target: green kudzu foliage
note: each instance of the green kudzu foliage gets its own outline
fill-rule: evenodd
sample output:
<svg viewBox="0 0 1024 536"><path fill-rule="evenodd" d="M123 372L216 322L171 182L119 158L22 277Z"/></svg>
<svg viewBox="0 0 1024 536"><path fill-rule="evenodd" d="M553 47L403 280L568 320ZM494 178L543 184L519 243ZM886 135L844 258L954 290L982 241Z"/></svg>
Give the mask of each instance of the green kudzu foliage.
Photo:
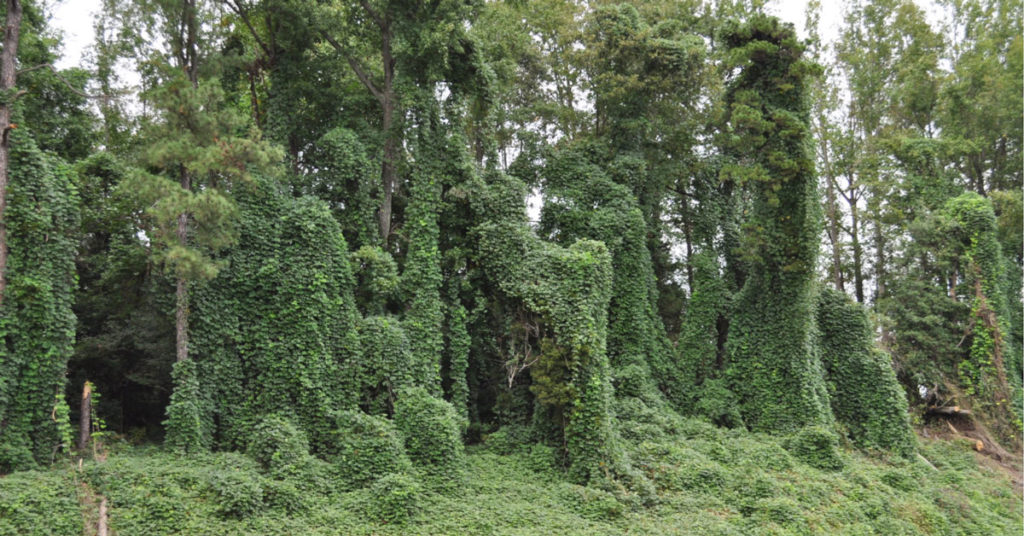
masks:
<svg viewBox="0 0 1024 536"><path fill-rule="evenodd" d="M722 319L729 316L732 296L719 272L716 260L711 252L696 254L692 261L694 268L694 283L682 323L677 348L677 364L680 379L678 392L669 392L669 396L683 412L702 414L716 422L727 424L722 419L728 413L736 412L734 401L722 398L727 389L723 383L705 389L705 383L720 377L725 359L724 350L721 346L725 334L720 333ZM727 420L734 426L741 421L728 416Z"/></svg>
<svg viewBox="0 0 1024 536"><path fill-rule="evenodd" d="M198 409L183 411L185 415L197 414L201 430L184 439L181 434L188 427L168 426L168 441L179 446L190 445L194 438L212 438L219 447L243 447L253 424L265 415L278 412L292 416L293 424L308 435L313 451L322 450L334 411L355 405L358 399L359 317L352 294L354 285L347 247L336 220L323 203L309 198L291 198L274 182L266 179L236 193L240 213L238 243L222 254L229 267L208 283L196 285L192 297L191 332L193 357L199 386L196 394L173 401L167 413L174 416L181 405L196 405ZM206 447L204 440L196 447Z"/></svg>
<svg viewBox="0 0 1024 536"><path fill-rule="evenodd" d="M234 471L219 471L210 476L210 486L220 514L226 517L241 518L249 517L259 512L264 506L264 489L259 479L247 474Z"/></svg>
<svg viewBox="0 0 1024 536"><path fill-rule="evenodd" d="M446 345L449 383L448 398L462 419L464 428L469 424L469 389L467 377L472 340L467 330L467 311L461 302L457 292L451 291L447 308L447 330ZM453 289L457 288L452 284Z"/></svg>
<svg viewBox="0 0 1024 536"><path fill-rule="evenodd" d="M96 526L94 518L83 520L97 505L79 493L87 483L94 499L107 498L110 530L122 534L172 535L357 534L481 534L511 532L527 535L610 536L641 531L645 534L745 535L749 534L806 535L826 530L840 534L969 535L1021 533L1022 505L1009 474L979 461L969 441L922 440L922 454L933 466L897 458L886 462L855 451L841 454L842 470L821 470L798 459L782 446L793 441L739 429L725 430L696 419L684 419L674 434L632 442L625 447L632 461L657 488L658 508L643 508L624 500L613 490L567 483L551 466L554 448L525 444L504 456L487 449L468 448L462 495L438 495L408 472L382 474L374 486L346 491L335 489L336 477L314 471L285 478L265 474L254 459L234 453L198 453L185 458L158 448L127 449L101 461L85 461L81 470L67 465L13 474L0 479L0 535L78 534ZM242 498L225 486L252 491Z"/></svg>
<svg viewBox="0 0 1024 536"><path fill-rule="evenodd" d="M750 272L737 299L729 330L730 388L737 394L744 423L754 430L788 432L810 425L828 425L832 418L814 338L815 268L819 245L820 219L817 189L809 148L808 109L804 94L817 67L801 57L803 49L791 27L771 18L755 15L748 24L729 27L723 37L729 48L730 66L741 69L727 90L726 98L729 109L728 146L739 162L723 168L723 178L752 188L754 195L752 211L745 227L743 248Z"/></svg>
<svg viewBox="0 0 1024 536"><path fill-rule="evenodd" d="M291 422L291 420L280 414L273 414L265 417L256 424L251 431L246 449L246 453L257 461L266 469L273 471L279 471L289 466L300 464L309 453L309 444L306 435Z"/></svg>
<svg viewBox="0 0 1024 536"><path fill-rule="evenodd" d="M378 243L378 229L375 213L378 200L371 187L376 169L367 153L367 149L354 131L339 126L327 132L313 145L311 152L306 158L306 164L317 171L313 173L299 175L297 179L300 192L325 200L340 223L347 242L365 246Z"/></svg>
<svg viewBox="0 0 1024 536"><path fill-rule="evenodd" d="M408 472L412 467L401 437L392 422L384 418L365 414L359 411L345 411L338 414L336 430L332 434L331 446L325 454L327 459L335 468L345 487L353 488L364 487L385 475Z"/></svg>
<svg viewBox="0 0 1024 536"><path fill-rule="evenodd" d="M837 421L843 425L854 444L863 448L877 448L908 456L915 452L915 438L909 424L906 398L893 370L890 356L874 347L873 330L865 309L843 293L830 289L822 289L817 306L817 327L820 339L821 353L833 412Z"/></svg>
<svg viewBox="0 0 1024 536"><path fill-rule="evenodd" d="M167 419L164 423L167 436L166 442L170 446L183 451L206 450L212 445L212 425L208 403L204 403L206 398L201 388L197 370L197 364L192 360L174 362L172 369L172 380L174 387L167 409Z"/></svg>
<svg viewBox="0 0 1024 536"><path fill-rule="evenodd" d="M676 383L677 372L671 359L671 345L657 311L657 296L650 253L647 248L647 227L635 196L627 185L633 176L647 174L644 161L628 156L602 157L608 150L599 144L582 144L551 152L540 172L548 199L541 215L540 231L566 247L579 239L599 240L606 245L612 257L613 275L608 317L607 353L613 371L635 366L647 370L645 384L638 393L648 404L659 406L663 401L656 387L677 394L681 389Z"/></svg>
<svg viewBox="0 0 1024 536"><path fill-rule="evenodd" d="M997 415L1007 410L1015 412L1014 424L1019 430L1019 408L1010 402L1018 397L1021 386L1021 349L1016 346L1009 323L1011 317L1007 303L1008 286L1005 280L1005 267L996 228L996 220L991 201L973 192L969 192L948 201L944 209L949 218L946 231L956 239L960 247L966 293L970 298L971 308L968 327L970 342L968 354L957 366L962 387L982 405L984 411ZM1005 423L999 423L999 433L1007 437L1017 434Z"/></svg>
<svg viewBox="0 0 1024 536"><path fill-rule="evenodd" d="M8 208L4 216L9 254L6 275L7 285L0 314L0 473L51 463L58 451L71 449L71 433L64 393L66 366L73 349L76 321L71 309L76 285L74 257L77 246L78 200L70 169L55 157L44 155L26 130L18 129L10 132L10 158Z"/></svg>
<svg viewBox="0 0 1024 536"><path fill-rule="evenodd" d="M391 255L378 246L364 246L349 255L352 266L352 272L356 281L356 287L353 291L359 311L365 316L385 314L389 300L396 296L399 284L398 268L396 263Z"/></svg>
<svg viewBox="0 0 1024 536"><path fill-rule="evenodd" d="M409 248L402 277L402 288L410 303L402 324L409 337L412 360L410 365L415 381L436 396L442 395L441 372L441 358L444 348L442 327L444 320L440 290L442 281L440 261L438 215L440 209L443 166L443 132L439 123L437 107L433 104L420 111L422 124L417 133L417 146L420 156L414 166L410 183L410 198L406 216L406 227L409 238Z"/></svg>
<svg viewBox="0 0 1024 536"><path fill-rule="evenodd" d="M482 225L482 249L489 252L487 269L498 281L504 291L522 300L527 307L550 319L556 342L567 350L572 398L567 410L566 423L552 422L563 433L573 478L583 482L620 466L621 459L614 446L614 418L611 405L613 395L606 349L607 318L606 313L611 283L611 260L603 243L581 239L567 249L540 241L522 224L509 223Z"/></svg>
<svg viewBox="0 0 1024 536"><path fill-rule="evenodd" d="M390 524L402 524L406 521L420 509L421 496L423 492L422 487L414 478L406 474L392 473L384 476L376 481L369 489L369 496L365 511L372 519Z"/></svg>
<svg viewBox="0 0 1024 536"><path fill-rule="evenodd" d="M824 470L839 470L843 468L844 464L839 452L838 437L833 431L819 426L810 426L800 430L785 440L784 445L794 457L813 467Z"/></svg>
<svg viewBox="0 0 1024 536"><path fill-rule="evenodd" d="M360 340L362 344L362 359L354 365L355 386L359 394L358 404L366 411L372 414L391 415L394 410L395 397L401 389L416 385L410 346L401 322L394 317L386 316L368 316L362 320L360 327Z"/></svg>
<svg viewBox="0 0 1024 536"><path fill-rule="evenodd" d="M459 418L451 404L435 397L422 387L414 387L403 391L399 394L395 410L394 420L395 426L401 435L410 460L425 474L436 479L437 483L443 487L450 486L457 486L464 468L464 457Z"/></svg>

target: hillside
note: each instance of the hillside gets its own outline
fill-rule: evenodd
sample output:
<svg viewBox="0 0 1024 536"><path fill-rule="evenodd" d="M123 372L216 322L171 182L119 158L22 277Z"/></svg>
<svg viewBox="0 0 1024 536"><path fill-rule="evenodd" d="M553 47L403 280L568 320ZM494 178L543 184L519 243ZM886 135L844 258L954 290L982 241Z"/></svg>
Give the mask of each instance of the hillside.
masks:
<svg viewBox="0 0 1024 536"><path fill-rule="evenodd" d="M676 434L629 446L631 456L657 490L652 496L571 484L556 467L552 449L539 446L520 448L496 435L487 444L468 448L466 469L454 483L441 484L412 474L389 478L364 489L346 490L333 465L313 460L302 461L286 473L265 470L251 457L229 453L184 457L153 448L119 448L101 460L0 477L0 535L95 534L100 497L106 497L110 534L267 535L291 534L300 535L672 535L1018 535L1023 527L1019 481L1012 483L1007 472L975 452L968 440L922 440L921 453L929 461L882 459L843 449L836 460L808 460L830 468L816 469L784 447L785 441L763 435L720 429L693 419L679 422Z"/></svg>

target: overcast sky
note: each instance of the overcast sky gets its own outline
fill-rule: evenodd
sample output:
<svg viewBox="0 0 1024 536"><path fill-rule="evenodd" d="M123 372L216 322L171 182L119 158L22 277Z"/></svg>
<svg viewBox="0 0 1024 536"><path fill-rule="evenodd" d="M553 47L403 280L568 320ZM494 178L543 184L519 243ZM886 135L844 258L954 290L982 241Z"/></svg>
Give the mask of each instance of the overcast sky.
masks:
<svg viewBox="0 0 1024 536"><path fill-rule="evenodd" d="M64 54L57 67L66 68L80 65L84 50L93 43L93 15L100 9L100 0L56 0L50 11L52 15L51 23L53 27L62 31L64 38ZM769 12L786 21L794 23L799 32L803 35L803 30L807 0L775 0ZM829 41L837 32L842 18L840 1L825 1L822 8L821 32L825 41Z"/></svg>

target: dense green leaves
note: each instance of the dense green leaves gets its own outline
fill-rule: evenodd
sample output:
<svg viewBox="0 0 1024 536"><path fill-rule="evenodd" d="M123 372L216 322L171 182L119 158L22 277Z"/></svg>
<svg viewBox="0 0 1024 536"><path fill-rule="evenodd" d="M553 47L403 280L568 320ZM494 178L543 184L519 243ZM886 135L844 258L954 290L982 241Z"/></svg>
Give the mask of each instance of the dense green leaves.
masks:
<svg viewBox="0 0 1024 536"><path fill-rule="evenodd" d="M904 455L911 455L915 450L914 438L908 423L905 394L897 381L889 355L873 346L872 328L865 310L842 293L826 288L819 297L817 307L817 328L819 333L822 359L833 412L838 422L847 429L850 439L859 447L883 449Z"/></svg>
<svg viewBox="0 0 1024 536"><path fill-rule="evenodd" d="M971 409L968 432L992 452L1019 440L1022 360L1020 215L1019 34L988 22L989 16L1020 13L1019 2L949 2L949 32L939 31L911 0L852 1L834 47L820 40L812 7L809 44L755 2L526 0L513 2L372 0L345 2L159 0L106 5L96 84L108 92L118 59L133 58L143 75L142 111L104 99L103 150L90 142L84 71L66 72L68 94L44 68L28 71L20 121L40 123L11 131L15 157L7 228L11 239L8 297L0 318L0 470L47 464L69 440L70 408L63 402L68 356L75 386L94 379L106 395L98 410L121 433L142 425L173 450L214 467L209 476L147 468L169 493L146 495L96 463L89 481L119 500L122 533L201 525L244 532L267 518L288 519L289 531L330 504L322 527L397 533L454 501L466 477L500 455L499 470L544 480L537 507L568 505L579 528L607 528L661 501L660 515L686 517L684 533L780 533L849 528L850 533L953 533L959 505L912 498L907 489L930 478L911 426L957 405ZM491 533L524 510L467 525L442 519L436 532ZM25 58L53 59L39 36L28 33ZM831 264L819 267L824 204ZM853 506L834 496L857 493Z"/></svg>
<svg viewBox="0 0 1024 536"><path fill-rule="evenodd" d="M793 431L806 425L829 425L832 419L815 341L814 322L815 287L814 280L820 228L820 208L816 201L816 184L808 148L806 89L816 68L800 56L804 48L796 41L794 30L771 18L755 17L749 24L732 28L726 35L732 63L741 69L728 91L730 148L739 163L722 170L728 180L750 184L754 192L753 209L744 229L744 254L748 260L749 275L739 294L729 331L730 387L737 393L744 422L755 431Z"/></svg>
<svg viewBox="0 0 1024 536"><path fill-rule="evenodd" d="M66 367L74 344L75 322L72 306L76 279L74 265L79 214L78 199L70 168L58 159L41 153L27 131L18 130L11 133L10 187L5 222L9 239L6 298L0 312L0 471L29 468L38 463L51 464L57 452L70 452L71 433L64 393Z"/></svg>

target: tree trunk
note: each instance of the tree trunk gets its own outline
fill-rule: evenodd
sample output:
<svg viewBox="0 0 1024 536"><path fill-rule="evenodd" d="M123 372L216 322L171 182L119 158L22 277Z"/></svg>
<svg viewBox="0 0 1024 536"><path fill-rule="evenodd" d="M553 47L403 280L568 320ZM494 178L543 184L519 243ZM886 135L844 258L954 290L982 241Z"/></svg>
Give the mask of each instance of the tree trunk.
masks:
<svg viewBox="0 0 1024 536"><path fill-rule="evenodd" d="M874 227L874 245L876 256L874 270L875 287L874 300L876 303L886 295L886 282L885 280L887 275L885 249L888 245L880 222L876 220Z"/></svg>
<svg viewBox="0 0 1024 536"><path fill-rule="evenodd" d="M3 304L6 286L6 271L8 252L5 214L7 205L7 189L9 178L9 135L11 128L11 107L15 98L14 91L16 83L16 62L22 12L21 0L6 0L6 17L4 33L3 49L0 53L0 94L3 94L3 100L0 104L0 127L3 131L0 135L0 305Z"/></svg>
<svg viewBox="0 0 1024 536"><path fill-rule="evenodd" d="M383 124L386 136L383 154L381 174L381 181L383 193L379 214L379 227L380 237L383 247L387 249L391 228L392 204L395 180L395 162L397 154L397 142L395 135L391 132L393 119L394 104L386 98L384 103Z"/></svg>
<svg viewBox="0 0 1024 536"><path fill-rule="evenodd" d="M691 222L689 206L689 201L684 197L682 200L682 209L683 226L686 254L686 273L689 292L692 294L694 287L693 252L692 241L692 237Z"/></svg>
<svg viewBox="0 0 1024 536"><path fill-rule="evenodd" d="M198 89L198 24L195 0L185 0L183 17L185 34L181 60L183 70L194 89ZM179 274L176 281L176 361L182 361L188 359L188 304L189 300L187 279ZM184 212L178 215L176 234L180 244L186 248L188 244L188 214ZM183 164L180 171L180 187L186 191L191 191L191 177Z"/></svg>
<svg viewBox="0 0 1024 536"><path fill-rule="evenodd" d="M177 279L176 302L176 361L182 361L188 359L188 301L187 282L184 278L179 276Z"/></svg>
<svg viewBox="0 0 1024 536"><path fill-rule="evenodd" d="M859 235L859 214L856 206L856 202L850 203L851 217L851 239L853 252L854 268L855 290L856 299L858 303L865 303L865 299L863 269L863 253Z"/></svg>
<svg viewBox="0 0 1024 536"><path fill-rule="evenodd" d="M382 108L382 129L385 135L381 175L383 193L379 216L379 227L380 237L383 247L387 250L391 229L392 204L395 182L395 166L398 154L398 140L393 128L394 116L397 104L394 92L394 78L395 60L391 51L391 31L389 21L382 20L381 34L382 40L381 56L383 69L383 84L381 100Z"/></svg>
<svg viewBox="0 0 1024 536"><path fill-rule="evenodd" d="M176 324L176 361L182 361L188 359L188 303L189 299L187 286L188 282L183 276L179 274L176 281L176 312L175 316ZM188 216L185 212L178 215L176 235L181 246L187 246ZM191 187L191 180L183 166L180 177L181 187L188 192Z"/></svg>
<svg viewBox="0 0 1024 536"><path fill-rule="evenodd" d="M79 433L78 450L80 455L84 457L87 446L91 438L91 397L92 385L89 381L85 381L83 388L81 403L79 427Z"/></svg>
<svg viewBox="0 0 1024 536"><path fill-rule="evenodd" d="M845 288L842 268L839 213L835 189L835 182L832 172L827 147L822 150L826 177L827 208L826 212L828 223L827 230L832 251L832 279L836 289L841 292L845 292Z"/></svg>

